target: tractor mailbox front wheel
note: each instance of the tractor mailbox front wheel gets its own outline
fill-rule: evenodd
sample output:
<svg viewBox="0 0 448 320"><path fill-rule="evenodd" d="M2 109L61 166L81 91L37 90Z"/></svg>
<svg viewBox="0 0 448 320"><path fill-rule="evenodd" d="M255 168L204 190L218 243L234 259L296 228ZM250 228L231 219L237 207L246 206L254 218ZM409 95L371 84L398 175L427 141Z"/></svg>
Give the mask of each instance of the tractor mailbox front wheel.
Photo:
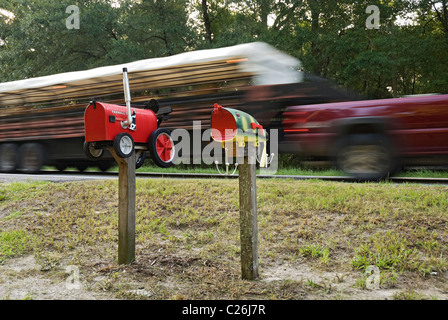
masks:
<svg viewBox="0 0 448 320"><path fill-rule="evenodd" d="M172 166L175 153L174 143L171 137L171 131L167 129L163 128L159 128L154 131L151 135L149 141L149 149L151 157L155 164L163 168L167 168Z"/></svg>
<svg viewBox="0 0 448 320"><path fill-rule="evenodd" d="M131 156L134 150L134 141L131 135L127 133L120 133L114 138L113 147L114 150L117 155L122 158L127 158Z"/></svg>

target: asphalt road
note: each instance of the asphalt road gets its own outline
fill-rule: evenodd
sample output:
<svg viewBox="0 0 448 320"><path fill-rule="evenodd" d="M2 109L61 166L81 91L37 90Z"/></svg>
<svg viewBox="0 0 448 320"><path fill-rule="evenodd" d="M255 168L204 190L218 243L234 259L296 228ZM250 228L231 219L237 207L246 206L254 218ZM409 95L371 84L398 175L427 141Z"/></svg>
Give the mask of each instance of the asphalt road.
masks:
<svg viewBox="0 0 448 320"><path fill-rule="evenodd" d="M39 181L64 182L72 181L93 180L114 179L118 179L118 175L103 175L87 174L89 175L78 173L55 173L23 174L18 173L16 174L4 174L0 173L0 182L16 182Z"/></svg>
<svg viewBox="0 0 448 320"><path fill-rule="evenodd" d="M4 182L8 183L15 182L40 181L62 182L111 179L118 179L118 172L83 172L85 173L74 172L44 171L37 174L26 174L22 173L8 174L0 173L0 183ZM231 179L237 179L238 175L225 176L217 174L174 173L137 173L137 178L149 179L154 178L173 178L178 179L191 178L202 179L200 178ZM257 178L280 179L291 179L300 180L317 179L326 181L357 182L352 178L348 177L332 176L325 177L323 176L285 176L283 175L269 176L258 175ZM392 177L389 182L400 183L414 183L432 185L448 185L448 178L410 178Z"/></svg>

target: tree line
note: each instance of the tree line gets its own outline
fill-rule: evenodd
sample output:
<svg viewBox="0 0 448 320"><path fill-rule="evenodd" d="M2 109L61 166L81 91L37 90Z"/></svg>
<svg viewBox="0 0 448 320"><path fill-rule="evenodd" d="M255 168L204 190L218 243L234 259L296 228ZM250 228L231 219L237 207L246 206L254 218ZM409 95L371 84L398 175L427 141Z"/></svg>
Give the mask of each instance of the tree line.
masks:
<svg viewBox="0 0 448 320"><path fill-rule="evenodd" d="M330 80L367 98L378 98L427 93L448 93L448 1L422 0L369 0L365 1L333 0L81 0L0 0L0 82L9 81L58 73L80 70L150 58L168 56L187 51L221 47L256 41L265 42L301 60L305 72ZM67 20L70 16L65 8L75 4L79 9L79 29L67 29ZM379 14L379 27L371 29L365 25L370 15L365 9L372 5L377 6Z"/></svg>

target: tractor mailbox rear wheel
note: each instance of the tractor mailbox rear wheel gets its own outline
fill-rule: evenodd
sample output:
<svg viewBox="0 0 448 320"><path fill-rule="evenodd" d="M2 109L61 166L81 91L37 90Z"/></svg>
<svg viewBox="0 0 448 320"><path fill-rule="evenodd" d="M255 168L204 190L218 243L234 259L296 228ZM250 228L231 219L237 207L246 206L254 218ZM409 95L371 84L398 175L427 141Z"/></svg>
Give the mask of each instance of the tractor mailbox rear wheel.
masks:
<svg viewBox="0 0 448 320"><path fill-rule="evenodd" d="M171 131L167 129L163 128L157 129L151 134L149 144L149 149L151 157L155 164L163 168L167 168L172 166L175 153L174 143L171 137Z"/></svg>
<svg viewBox="0 0 448 320"><path fill-rule="evenodd" d="M127 133L119 133L115 138L113 143L113 147L115 152L119 157L123 158L127 158L131 156L134 151L134 141L131 135Z"/></svg>

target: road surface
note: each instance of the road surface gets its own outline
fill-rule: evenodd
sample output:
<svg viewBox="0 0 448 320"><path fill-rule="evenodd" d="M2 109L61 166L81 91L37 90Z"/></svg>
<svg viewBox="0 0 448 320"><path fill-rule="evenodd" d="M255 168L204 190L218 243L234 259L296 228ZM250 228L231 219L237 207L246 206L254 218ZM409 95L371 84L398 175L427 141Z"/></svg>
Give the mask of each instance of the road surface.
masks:
<svg viewBox="0 0 448 320"><path fill-rule="evenodd" d="M63 182L89 180L118 179L118 175L110 175L73 173L46 173L32 174L23 174L19 173L15 174L4 174L0 173L0 182L6 182L8 183L15 182L42 181Z"/></svg>

